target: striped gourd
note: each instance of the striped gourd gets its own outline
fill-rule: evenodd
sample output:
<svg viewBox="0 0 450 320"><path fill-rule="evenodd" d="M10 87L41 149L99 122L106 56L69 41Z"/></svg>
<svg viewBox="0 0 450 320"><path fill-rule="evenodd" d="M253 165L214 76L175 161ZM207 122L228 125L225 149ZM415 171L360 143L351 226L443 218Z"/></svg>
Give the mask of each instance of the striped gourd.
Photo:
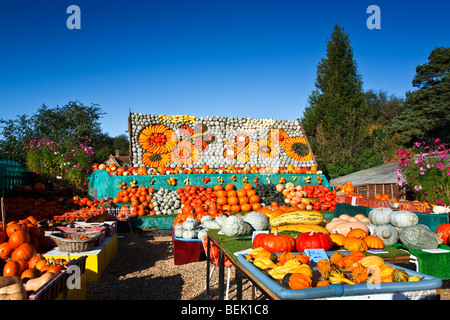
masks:
<svg viewBox="0 0 450 320"><path fill-rule="evenodd" d="M273 233L277 230L277 232L290 231L300 232L301 233L314 231L317 232L321 232L325 234L329 234L329 233L325 228L320 225L312 224L296 224L292 225L286 225L278 227L272 228L270 232Z"/></svg>
<svg viewBox="0 0 450 320"><path fill-rule="evenodd" d="M323 216L320 212L312 210L311 211L303 210L297 210L299 211L294 211L282 213L272 217L270 217L269 221L272 228L278 227L286 225L305 224L319 224L323 222Z"/></svg>

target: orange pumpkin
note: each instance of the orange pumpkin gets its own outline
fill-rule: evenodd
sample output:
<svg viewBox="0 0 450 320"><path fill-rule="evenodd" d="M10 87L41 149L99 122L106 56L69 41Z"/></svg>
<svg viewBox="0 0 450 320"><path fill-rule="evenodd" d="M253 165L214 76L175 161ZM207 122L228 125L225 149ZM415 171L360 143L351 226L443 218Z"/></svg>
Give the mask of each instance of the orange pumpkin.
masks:
<svg viewBox="0 0 450 320"><path fill-rule="evenodd" d="M351 237L360 239L364 239L368 235L366 231L360 228L356 228L351 230L347 233L347 237Z"/></svg>
<svg viewBox="0 0 450 320"><path fill-rule="evenodd" d="M294 289L300 289L311 288L312 286L312 281L311 277L301 273L288 273L283 277L282 282L284 284L288 286L289 288Z"/></svg>
<svg viewBox="0 0 450 320"><path fill-rule="evenodd" d="M332 238L333 245L339 246L340 247L344 245L344 242L346 238L347 237L341 234L330 234L331 240Z"/></svg>
<svg viewBox="0 0 450 320"><path fill-rule="evenodd" d="M345 241L344 242L344 248L350 251L366 251L368 248L367 243L362 239L350 237L347 237Z"/></svg>
<svg viewBox="0 0 450 320"><path fill-rule="evenodd" d="M373 235L369 235L365 237L364 240L369 248L374 249L382 249L384 248L384 244L381 238L378 237Z"/></svg>

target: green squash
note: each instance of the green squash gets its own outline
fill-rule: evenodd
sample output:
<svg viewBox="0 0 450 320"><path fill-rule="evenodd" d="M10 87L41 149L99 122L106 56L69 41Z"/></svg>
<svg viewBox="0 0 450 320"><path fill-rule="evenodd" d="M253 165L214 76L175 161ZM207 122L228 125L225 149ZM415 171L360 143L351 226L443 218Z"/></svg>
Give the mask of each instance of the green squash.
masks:
<svg viewBox="0 0 450 320"><path fill-rule="evenodd" d="M392 281L395 282L408 282L409 278L408 273L403 269L397 268L393 270L392 277Z"/></svg>
<svg viewBox="0 0 450 320"><path fill-rule="evenodd" d="M402 243L406 246L412 249L422 250L423 249L436 249L439 244L436 234L419 225L414 225L416 226L411 226L403 228L400 228L399 234L399 238Z"/></svg>
<svg viewBox="0 0 450 320"><path fill-rule="evenodd" d="M379 225L374 228L374 230L373 234L379 237L383 242L385 246L392 245L397 243L399 239L399 235L397 229L393 226L389 224L385 224L383 225Z"/></svg>

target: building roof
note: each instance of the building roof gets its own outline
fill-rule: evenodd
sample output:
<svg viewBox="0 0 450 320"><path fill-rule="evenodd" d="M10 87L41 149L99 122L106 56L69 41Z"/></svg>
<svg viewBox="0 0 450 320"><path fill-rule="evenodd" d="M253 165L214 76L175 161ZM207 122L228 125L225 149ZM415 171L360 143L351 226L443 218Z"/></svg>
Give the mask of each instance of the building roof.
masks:
<svg viewBox="0 0 450 320"><path fill-rule="evenodd" d="M352 181L352 185L356 186L370 184L396 184L398 175L395 169L398 165L398 162L391 163L385 164L360 171L330 180L330 186L335 187L338 185L344 184L348 181Z"/></svg>

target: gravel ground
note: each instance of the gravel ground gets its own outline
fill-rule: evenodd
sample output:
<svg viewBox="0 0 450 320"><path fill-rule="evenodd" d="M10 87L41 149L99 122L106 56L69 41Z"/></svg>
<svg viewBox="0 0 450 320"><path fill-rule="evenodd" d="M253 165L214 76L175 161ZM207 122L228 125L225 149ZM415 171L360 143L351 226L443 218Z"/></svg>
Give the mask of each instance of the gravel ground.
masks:
<svg viewBox="0 0 450 320"><path fill-rule="evenodd" d="M184 265L174 265L173 258L172 235L171 230L161 230L156 229L145 232L145 235L141 235L136 232L132 234L128 233L120 233L118 241L118 253L116 258L111 262L103 273L99 281L88 283L87 292L87 300L125 300L129 299L154 300L206 300L206 261L196 262ZM218 269L215 270L210 281L210 293L211 299L217 299L218 293ZM229 299L236 299L236 285L234 279L234 266L231 271L229 294ZM251 299L252 295L251 283L244 279L243 284L243 300ZM256 291L256 299L264 299L258 291Z"/></svg>
<svg viewBox="0 0 450 320"><path fill-rule="evenodd" d="M206 300L206 261L196 262L184 265L174 265L173 258L172 235L171 230L163 230L153 229L142 234L136 233L119 233L117 257L111 262L103 273L99 281L87 284L87 300L190 300ZM217 299L218 295L218 271L216 268L210 281L210 295L212 300ZM244 278L242 300L251 300L253 289L250 282ZM231 271L229 294L229 300L236 298L236 284L234 280L234 266ZM440 300L450 300L450 290L448 281L444 281L444 289L440 289ZM257 289L253 292L255 299L264 300L264 296ZM224 276L226 280L228 270Z"/></svg>

